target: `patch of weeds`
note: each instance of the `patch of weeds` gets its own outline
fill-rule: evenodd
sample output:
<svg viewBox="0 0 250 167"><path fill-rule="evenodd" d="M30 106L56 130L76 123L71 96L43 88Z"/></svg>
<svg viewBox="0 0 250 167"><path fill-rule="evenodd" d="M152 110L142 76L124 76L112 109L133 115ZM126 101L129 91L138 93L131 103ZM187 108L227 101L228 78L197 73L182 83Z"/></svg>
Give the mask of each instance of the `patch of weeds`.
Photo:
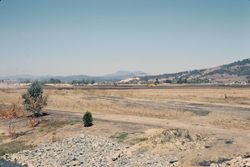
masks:
<svg viewBox="0 0 250 167"><path fill-rule="evenodd" d="M131 144L134 144L146 141L148 140L148 137L136 137L138 138L134 138L131 142Z"/></svg>
<svg viewBox="0 0 250 167"><path fill-rule="evenodd" d="M207 116L210 112L211 111L203 110L192 110L191 112L198 116Z"/></svg>
<svg viewBox="0 0 250 167"><path fill-rule="evenodd" d="M62 128L67 125L73 125L80 122L80 121L75 120L72 120L68 121L49 121L41 125L40 129L37 131L42 132L51 132L60 128Z"/></svg>
<svg viewBox="0 0 250 167"><path fill-rule="evenodd" d="M140 147L136 152L136 154L142 154L150 150L148 148L144 146L145 147Z"/></svg>
<svg viewBox="0 0 250 167"><path fill-rule="evenodd" d="M8 153L15 153L23 150L30 149L34 148L34 145L26 145L24 142L20 141L13 141L8 143L2 144L0 146L0 156L2 156Z"/></svg>
<svg viewBox="0 0 250 167"><path fill-rule="evenodd" d="M234 142L234 140L232 139L226 139L225 142L225 144L233 144Z"/></svg>
<svg viewBox="0 0 250 167"><path fill-rule="evenodd" d="M207 160L209 161L205 160L200 162L199 161L197 165L202 166L209 166L214 163L216 164L220 164L224 162L232 160L229 158L220 158L217 160Z"/></svg>
<svg viewBox="0 0 250 167"><path fill-rule="evenodd" d="M53 142L59 141L58 140L55 135L53 135L51 141L52 139L52 143Z"/></svg>
<svg viewBox="0 0 250 167"><path fill-rule="evenodd" d="M111 138L115 138L118 142L123 142L126 138L127 140L128 134L127 132L118 132L120 133L116 133L116 134L111 136Z"/></svg>
<svg viewBox="0 0 250 167"><path fill-rule="evenodd" d="M2 142L5 137L5 133L3 133L5 132L1 133L0 138L0 144Z"/></svg>
<svg viewBox="0 0 250 167"><path fill-rule="evenodd" d="M70 120L69 122L69 126L70 124L71 126L81 122L82 121L76 120Z"/></svg>
<svg viewBox="0 0 250 167"><path fill-rule="evenodd" d="M148 137L142 137L137 139L139 140L137 141L142 142L148 140Z"/></svg>

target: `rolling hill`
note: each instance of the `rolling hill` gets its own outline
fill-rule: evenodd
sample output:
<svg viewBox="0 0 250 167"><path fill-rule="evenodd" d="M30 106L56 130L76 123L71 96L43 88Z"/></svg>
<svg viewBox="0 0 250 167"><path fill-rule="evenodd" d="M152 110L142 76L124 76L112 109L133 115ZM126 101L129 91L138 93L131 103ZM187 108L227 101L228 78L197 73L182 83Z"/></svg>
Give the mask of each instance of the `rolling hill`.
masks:
<svg viewBox="0 0 250 167"><path fill-rule="evenodd" d="M176 73L157 75L155 75L140 77L140 81L152 81L159 80L160 82L171 83L224 83L245 83L249 82L250 78L250 58L228 64L219 66L217 67L204 69L187 71Z"/></svg>
<svg viewBox="0 0 250 167"><path fill-rule="evenodd" d="M223 65L216 67L196 70L186 71L175 73L169 73L158 75L148 75L141 71L118 71L114 73L101 76L78 75L58 76L49 75L45 76L21 75L10 76L4 77L0 77L0 80L8 80L20 82L37 80L46 81L52 78L57 79L63 82L68 82L86 80L94 80L97 82L107 82L130 83L143 83L154 82L157 80L161 83L221 83L225 84L230 83L250 83L250 58L228 64Z"/></svg>

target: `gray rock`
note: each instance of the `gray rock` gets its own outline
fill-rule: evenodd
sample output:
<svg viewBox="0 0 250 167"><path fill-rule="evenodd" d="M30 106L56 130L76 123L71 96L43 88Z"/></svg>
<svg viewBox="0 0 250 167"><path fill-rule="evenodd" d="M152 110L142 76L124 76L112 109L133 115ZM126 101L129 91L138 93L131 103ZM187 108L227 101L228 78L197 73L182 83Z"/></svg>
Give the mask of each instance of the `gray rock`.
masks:
<svg viewBox="0 0 250 167"><path fill-rule="evenodd" d="M158 167L171 167L178 166L178 159L175 157L166 157L149 153L137 154L138 153L126 154L127 147L115 142L108 138L92 136L84 135L75 137L67 138L61 141L57 141L49 144L43 144L38 146L33 150L27 150L16 153L3 156L2 158L7 159L5 160L15 161L15 160L21 164L26 164L29 166L52 167L57 166L66 166L95 167L111 167L122 166L126 167L135 166L142 166L149 167L153 166Z"/></svg>

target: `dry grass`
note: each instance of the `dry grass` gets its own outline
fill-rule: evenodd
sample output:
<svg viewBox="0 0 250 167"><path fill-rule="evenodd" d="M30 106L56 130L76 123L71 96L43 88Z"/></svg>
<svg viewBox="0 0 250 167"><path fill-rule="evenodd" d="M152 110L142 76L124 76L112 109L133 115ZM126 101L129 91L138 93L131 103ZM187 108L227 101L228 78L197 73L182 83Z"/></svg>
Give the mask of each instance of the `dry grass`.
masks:
<svg viewBox="0 0 250 167"><path fill-rule="evenodd" d="M200 103L205 104L205 103L225 105L237 106L250 107L250 89L212 89L178 89L156 90L65 90L51 90L47 91L49 97L48 108L60 109L64 110L83 111L87 110L92 112L126 114L130 114L146 116L165 117L175 117L173 118L179 117L183 115L187 116L181 112L177 112L173 109L166 108L162 107L151 107L145 104L151 104L154 102L163 102L180 101L194 103ZM225 94L227 94L227 99L225 99Z"/></svg>
<svg viewBox="0 0 250 167"><path fill-rule="evenodd" d="M1 105L0 108L0 118L5 119L11 119L18 118L24 116L24 111L22 106L15 104L11 104L13 105Z"/></svg>
<svg viewBox="0 0 250 167"><path fill-rule="evenodd" d="M117 99L125 98L130 99L142 100L173 101L179 101L203 103L207 103L242 106L250 108L250 88L220 88L188 88L156 89L129 90L101 90L95 89L83 90L79 89L69 90L45 90L45 92L49 97L49 107L56 107L60 106L66 108L75 109L79 108L83 102L87 108L89 104L90 105L96 103L96 104L105 102L107 107L113 103L108 103L108 100L104 101L106 97ZM25 89L16 89L0 89L0 103L6 103L10 104L12 103L21 102L21 94L24 93ZM224 98L226 94L227 98Z"/></svg>
<svg viewBox="0 0 250 167"><path fill-rule="evenodd" d="M0 156L1 156L8 153L14 153L18 152L22 150L34 148L34 146L32 145L26 145L24 142L20 141L11 141L13 142L2 144L0 146Z"/></svg>
<svg viewBox="0 0 250 167"><path fill-rule="evenodd" d="M37 144L60 140L66 137L82 134L110 136L120 142L133 145L132 149L138 149L139 151L148 150L153 151L158 154L163 154L174 153L163 149L161 144L157 147L151 144L150 136L157 136L163 130L156 126L152 130L152 122L158 120L157 124L160 128L173 127L185 128L194 133L203 133L217 139L233 139L235 142L229 145L219 140L215 140L217 143L210 148L199 150L188 150L187 152L179 151L175 152L186 161L188 165L182 166L192 166L194 160L198 162L223 155L231 156L235 153L242 153L249 150L249 136L245 135L250 131L250 112L234 112L233 109L237 107L250 108L250 88L207 88L190 88L180 87L182 88L159 89L115 90L104 90L92 89L84 90L80 89L68 90L59 90L53 89L45 90L45 94L49 96L47 108L59 110L84 112L91 111L95 120L95 114L100 113L101 116L109 118L111 116L118 117L117 121L99 121L94 122L94 126L90 128L84 128L81 122L81 118L77 121L73 121L66 117L53 117L53 115L48 116L48 120L43 120L41 124L24 135L14 140L25 141L29 147ZM225 106L232 110L228 112L226 107L225 111L216 112L216 107L210 107L213 111L206 115L202 116L176 108L169 108L168 105L173 105L198 104L202 105L207 104ZM21 95L26 89L8 88L10 89L0 89L0 103L3 104L21 103ZM27 147L22 143L9 143L5 145L0 145L0 155L6 152L15 152ZM126 121L134 123L118 122L125 118L112 114L135 115L151 117L167 118L168 119L142 118L138 122L137 117ZM3 133L0 137L0 142L5 140ZM133 116L126 116L127 119ZM2 128L4 124L0 122ZM23 132L28 129L22 129ZM175 120L167 120L169 119L177 119Z"/></svg>
<svg viewBox="0 0 250 167"><path fill-rule="evenodd" d="M231 129L233 128L238 129L250 130L250 121L248 120L237 118L220 118L222 119L217 119L210 122L213 125Z"/></svg>
<svg viewBox="0 0 250 167"><path fill-rule="evenodd" d="M62 128L67 125L73 125L80 122L79 120L75 120L63 121L47 120L49 121L44 121L40 124L42 125L40 126L38 131L40 132L49 133L57 130L58 129Z"/></svg>
<svg viewBox="0 0 250 167"><path fill-rule="evenodd" d="M111 136L110 137L110 138L114 138L115 139L119 142L123 142L128 136L129 134L126 132L119 132Z"/></svg>
<svg viewBox="0 0 250 167"><path fill-rule="evenodd" d="M178 102L206 104L215 104L227 106L250 108L250 88L228 88L220 87L212 88L180 87L182 88L158 89L148 89L126 90L105 90L91 89L85 90L79 89L65 90L51 89L45 90L45 94L49 96L47 109L51 109L69 111L78 111L82 112L91 111L92 113L113 114L123 114L162 118L175 119L181 119L195 116L195 114L191 112L186 112L176 108L169 108L165 106L158 105L158 103L167 103ZM20 89L10 88L8 89L0 89L0 102L3 104L9 104L23 101L21 100L21 95L26 89ZM219 115L230 119L230 116L223 114L216 113L218 114L209 114L210 117L218 118ZM219 126L219 124L212 122L215 124Z"/></svg>

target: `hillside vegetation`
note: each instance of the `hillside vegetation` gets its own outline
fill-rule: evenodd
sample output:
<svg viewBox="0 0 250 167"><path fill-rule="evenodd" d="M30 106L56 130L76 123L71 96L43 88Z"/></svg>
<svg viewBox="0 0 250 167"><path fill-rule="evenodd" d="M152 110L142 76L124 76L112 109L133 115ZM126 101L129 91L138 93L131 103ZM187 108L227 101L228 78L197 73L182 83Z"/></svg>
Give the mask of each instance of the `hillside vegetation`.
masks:
<svg viewBox="0 0 250 167"><path fill-rule="evenodd" d="M250 59L244 59L244 60L212 68L202 69L198 70L186 71L177 73L167 74L149 76L141 77L140 80L143 81L147 81L159 79L161 82L172 83L208 83L206 82L215 83L246 83L250 81Z"/></svg>

